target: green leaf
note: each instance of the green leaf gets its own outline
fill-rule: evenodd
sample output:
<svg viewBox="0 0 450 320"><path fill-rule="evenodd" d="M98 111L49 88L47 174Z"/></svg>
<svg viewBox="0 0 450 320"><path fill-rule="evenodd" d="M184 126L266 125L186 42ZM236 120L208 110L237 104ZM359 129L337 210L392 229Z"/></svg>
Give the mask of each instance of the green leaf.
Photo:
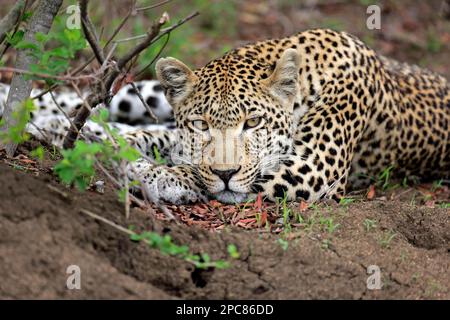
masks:
<svg viewBox="0 0 450 320"><path fill-rule="evenodd" d="M233 244L229 244L227 248L227 250L231 258L235 259L239 259L240 255L238 251L236 246Z"/></svg>

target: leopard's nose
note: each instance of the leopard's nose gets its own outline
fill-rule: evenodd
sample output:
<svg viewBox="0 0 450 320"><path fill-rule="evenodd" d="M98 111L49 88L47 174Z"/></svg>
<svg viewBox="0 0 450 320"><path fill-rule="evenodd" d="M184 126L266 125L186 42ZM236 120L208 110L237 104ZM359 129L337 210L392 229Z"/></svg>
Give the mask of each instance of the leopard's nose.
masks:
<svg viewBox="0 0 450 320"><path fill-rule="evenodd" d="M215 174L226 184L228 183L232 176L240 170L241 166L237 167L239 168L234 169L220 170L211 168L211 171Z"/></svg>

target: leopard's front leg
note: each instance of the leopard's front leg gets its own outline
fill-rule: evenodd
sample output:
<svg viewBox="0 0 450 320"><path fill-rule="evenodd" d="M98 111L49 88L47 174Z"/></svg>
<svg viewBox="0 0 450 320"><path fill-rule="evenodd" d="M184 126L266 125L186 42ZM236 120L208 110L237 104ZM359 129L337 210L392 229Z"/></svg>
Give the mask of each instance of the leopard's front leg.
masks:
<svg viewBox="0 0 450 320"><path fill-rule="evenodd" d="M200 181L198 180L193 168L187 165L179 165L171 167L163 165L156 166L144 159L140 159L129 166L129 178L138 181L142 184L141 191L146 194L149 199L159 202L166 202L174 204L182 204L200 202L206 202L208 197Z"/></svg>

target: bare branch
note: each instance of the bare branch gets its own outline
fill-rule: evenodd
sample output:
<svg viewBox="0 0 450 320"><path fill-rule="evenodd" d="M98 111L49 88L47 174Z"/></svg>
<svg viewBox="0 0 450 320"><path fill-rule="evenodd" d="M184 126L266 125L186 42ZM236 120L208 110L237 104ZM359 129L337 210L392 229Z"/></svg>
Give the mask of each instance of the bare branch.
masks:
<svg viewBox="0 0 450 320"><path fill-rule="evenodd" d="M130 83L136 93L146 109L152 119L154 119L157 123L158 121L158 119L154 114L150 107L145 100L140 92L140 91L137 87L134 82L132 82Z"/></svg>
<svg viewBox="0 0 450 320"><path fill-rule="evenodd" d="M169 18L167 14L168 13L164 13L158 21L153 24L148 33L146 39L139 44L132 50L122 58L118 60L117 64L117 68L120 70L132 59L137 56L151 44L153 40L159 33L162 26L167 22Z"/></svg>
<svg viewBox="0 0 450 320"><path fill-rule="evenodd" d="M135 10L136 12L143 11L155 8L163 5L168 3L172 1L173 0L164 0L166 1L162 1L153 5L148 6L144 7L136 8Z"/></svg>
<svg viewBox="0 0 450 320"><path fill-rule="evenodd" d="M37 77L41 78L58 80L63 81L78 81L86 79L95 79L99 76L96 74L90 74L75 76L68 75L62 76L52 75L44 73L38 73L23 69L7 67L0 67L0 71L10 72L14 72L14 73L23 75L23 74ZM45 91L34 97L32 98L35 99L49 92ZM49 90L54 88L51 87Z"/></svg>
<svg viewBox="0 0 450 320"><path fill-rule="evenodd" d="M155 57L145 66L142 69L136 73L135 78L137 78L148 68L158 59L164 50L167 45L170 38L170 31L167 35L166 39L164 43L159 50Z"/></svg>
<svg viewBox="0 0 450 320"><path fill-rule="evenodd" d="M70 118L64 110L57 101L53 93L53 91L51 91L49 92L53 101L57 107L62 113L69 122L70 125L75 129L77 129Z"/></svg>
<svg viewBox="0 0 450 320"><path fill-rule="evenodd" d="M82 24L83 31L87 40L91 47L98 62L102 65L105 60L103 51L99 44L99 40L95 31L95 29L89 17L88 12L88 6L89 0L80 0L80 12Z"/></svg>

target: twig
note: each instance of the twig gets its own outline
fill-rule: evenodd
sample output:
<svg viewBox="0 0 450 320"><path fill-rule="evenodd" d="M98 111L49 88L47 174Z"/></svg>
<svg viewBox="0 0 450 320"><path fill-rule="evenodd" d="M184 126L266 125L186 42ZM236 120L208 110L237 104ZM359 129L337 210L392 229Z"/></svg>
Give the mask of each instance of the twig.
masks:
<svg viewBox="0 0 450 320"><path fill-rule="evenodd" d="M18 74L22 74L39 77L41 78L52 79L63 81L78 81L86 79L96 79L98 75L89 74L77 76L65 75L67 76L61 76L53 75L42 73L31 72L31 71L19 68L5 67L0 67L0 71L11 72L13 72ZM42 96L43 95L49 91L45 91L47 92L42 93ZM40 96L39 95L35 97L33 97L33 99Z"/></svg>
<svg viewBox="0 0 450 320"><path fill-rule="evenodd" d="M154 114L150 107L145 100L140 92L140 91L137 87L134 82L132 82L130 83L133 88L138 96L138 97L141 101L149 114L151 118L153 118L158 124L159 120Z"/></svg>
<svg viewBox="0 0 450 320"><path fill-rule="evenodd" d="M132 231L113 222L90 211L85 209L80 209L80 212L85 214L97 220L105 223L111 226L116 229L130 235L132 235L136 233Z"/></svg>
<svg viewBox="0 0 450 320"><path fill-rule="evenodd" d="M153 5L151 5L144 7L136 8L135 10L136 12L152 9L163 5L168 3L172 1L173 0L164 0L166 1L162 1Z"/></svg>
<svg viewBox="0 0 450 320"><path fill-rule="evenodd" d="M150 45L155 38L159 33L161 28L169 19L168 13L164 13L159 20L153 24L149 31L145 40L140 43L132 50L127 54L117 61L117 68L120 70L131 60L138 55Z"/></svg>
<svg viewBox="0 0 450 320"><path fill-rule="evenodd" d="M99 44L99 40L96 34L95 29L89 17L88 12L88 6L89 0L80 0L80 12L82 24L83 31L87 40L91 47L98 62L102 65L105 61L104 54L102 49Z"/></svg>
<svg viewBox="0 0 450 320"><path fill-rule="evenodd" d="M145 185L140 181L139 182L144 188L142 193L146 199L148 203L153 203L170 219L168 220L173 220L178 221L169 210L163 205L157 203L153 198L149 199L146 197L150 195ZM110 174L106 168L102 165L100 161L94 160L96 165L116 187L120 189L124 186L114 177ZM129 199L143 209L148 208L148 205L144 202L128 192L128 187L127 191Z"/></svg>
<svg viewBox="0 0 450 320"><path fill-rule="evenodd" d="M136 73L135 78L137 78L148 68L158 59L168 43L168 42L170 38L170 32L169 32L163 45L155 57L145 66L139 71Z"/></svg>
<svg viewBox="0 0 450 320"><path fill-rule="evenodd" d="M55 103L57 107L63 114L69 122L72 127L76 129L76 128L69 116L67 114L56 100L56 98L54 96L53 91L51 91L49 92L54 103Z"/></svg>
<svg viewBox="0 0 450 320"><path fill-rule="evenodd" d="M122 161L121 166L121 168L124 179L125 201L125 218L128 220L130 213L130 205L129 188L129 184L128 177L126 173L126 162L124 161Z"/></svg>
<svg viewBox="0 0 450 320"><path fill-rule="evenodd" d="M47 184L47 187L51 190L59 194L64 198L66 199L68 198L68 194L65 192L57 188L50 184Z"/></svg>
<svg viewBox="0 0 450 320"><path fill-rule="evenodd" d="M40 128L31 120L29 120L29 123L41 134L44 139L44 140L48 141L52 141L51 140L45 132Z"/></svg>

